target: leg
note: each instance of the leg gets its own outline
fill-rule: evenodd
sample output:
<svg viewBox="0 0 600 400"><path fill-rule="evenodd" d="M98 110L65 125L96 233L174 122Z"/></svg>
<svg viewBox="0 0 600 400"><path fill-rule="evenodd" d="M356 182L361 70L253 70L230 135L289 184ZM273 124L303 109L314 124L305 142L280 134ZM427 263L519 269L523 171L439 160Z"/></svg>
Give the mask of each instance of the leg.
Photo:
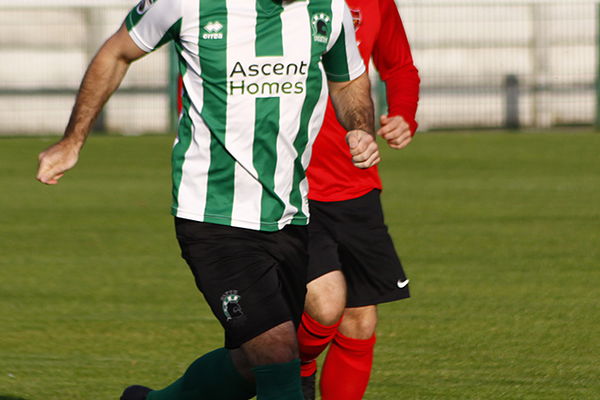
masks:
<svg viewBox="0 0 600 400"><path fill-rule="evenodd" d="M338 399L351 400L361 400L366 390L370 376L372 365L375 340L375 332L377 321L377 310L375 305L347 309L329 350L323 368L320 387L323 400L334 400ZM344 376L344 384L339 383L339 376Z"/></svg>
<svg viewBox="0 0 600 400"><path fill-rule="evenodd" d="M218 349L201 357L193 363L182 377L165 389L148 393L147 400L245 400L257 395L257 400L302 400L300 381L300 362L298 358L295 323L299 322L305 295L306 270L305 233L301 228L289 229L270 234L217 225L177 219L176 223L177 233L183 256L187 262L205 299L225 330L225 341L227 349Z"/></svg>
<svg viewBox="0 0 600 400"><path fill-rule="evenodd" d="M252 368L263 365L285 363L291 362L298 357L297 344L294 331L294 325L290 322L286 322L243 344L242 347L231 351L231 356L233 363L242 376L249 381L255 382L255 377L252 371Z"/></svg>
<svg viewBox="0 0 600 400"><path fill-rule="evenodd" d="M350 338L362 340L370 339L375 333L377 322L377 308L374 304L369 306L350 308L346 308L344 312L344 317L338 329L339 332L345 336Z"/></svg>
<svg viewBox="0 0 600 400"><path fill-rule="evenodd" d="M320 202L310 201L311 221L308 228L309 236L308 251L309 255L307 287L307 291L301 323L298 332L299 347L302 364L301 372L303 379L303 385L306 400L314 399L314 383L316 371L316 359L327 347L333 338L346 304L346 282L341 270L341 266L338 254L338 246L334 229L334 223L330 218L328 211L328 205Z"/></svg>
<svg viewBox="0 0 600 400"><path fill-rule="evenodd" d="M251 372L255 379L257 396L257 400L302 400L302 395L300 379L300 362L298 358L298 349L296 337L296 329L293 322L289 321L275 327L243 344L242 349L248 361L248 365L252 366Z"/></svg>
<svg viewBox="0 0 600 400"><path fill-rule="evenodd" d="M307 292L304 311L322 325L332 325L338 322L343 315L346 304L346 284L342 271L336 270L321 276L312 281L307 284Z"/></svg>
<svg viewBox="0 0 600 400"><path fill-rule="evenodd" d="M303 388L305 400L310 400L315 398L316 359L327 347L334 337L346 304L346 287L345 280L341 271L335 270L319 277L308 283L304 312L301 324L298 330L298 338L301 363L301 375L303 379Z"/></svg>
<svg viewBox="0 0 600 400"><path fill-rule="evenodd" d="M163 389L149 392L145 398L139 399L156 400L200 400L204 399L217 400L248 400L256 394L254 382L247 380L236 367L234 360L236 352L221 348L204 355L193 362L179 379ZM121 400L129 400L127 397Z"/></svg>
<svg viewBox="0 0 600 400"><path fill-rule="evenodd" d="M298 358L298 349L294 325L290 320L275 327L243 344L242 349L246 357L249 366L254 367L269 364L287 363Z"/></svg>
<svg viewBox="0 0 600 400"><path fill-rule="evenodd" d="M190 366L182 377L164 389L150 392L147 396L147 400L247 400L257 394L259 400L302 400L298 396L300 387L297 348L294 324L290 321L275 327L243 344L241 348L233 350L219 349L200 357Z"/></svg>
<svg viewBox="0 0 600 400"><path fill-rule="evenodd" d="M377 304L398 300L409 296L406 276L384 222L382 209L378 189L354 199L329 203L311 202L312 225L315 221L318 225L311 233L309 247L314 246L318 261L327 257L342 269L346 283L347 300L342 321L330 345L321 376L321 395L323 400L360 400L365 393L371 370L375 340L374 334L377 323ZM316 245L313 244L313 231L320 235ZM313 251L309 251L312 263Z"/></svg>

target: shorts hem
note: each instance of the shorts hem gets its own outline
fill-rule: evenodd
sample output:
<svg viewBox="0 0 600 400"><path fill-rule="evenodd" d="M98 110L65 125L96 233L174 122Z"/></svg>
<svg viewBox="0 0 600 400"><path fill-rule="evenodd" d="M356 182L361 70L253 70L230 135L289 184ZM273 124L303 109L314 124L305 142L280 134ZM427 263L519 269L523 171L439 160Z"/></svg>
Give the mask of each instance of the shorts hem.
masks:
<svg viewBox="0 0 600 400"><path fill-rule="evenodd" d="M233 341L229 341L225 340L224 348L231 350L239 348L244 344L253 339L259 336L269 330L279 325L289 321L293 322L293 320L290 316L285 318L277 319L272 322L268 325L262 326L254 331L243 336L239 340ZM227 329L224 331L227 332Z"/></svg>
<svg viewBox="0 0 600 400"><path fill-rule="evenodd" d="M307 276L307 284L331 272L337 271L341 271L343 274L343 270L340 264L336 266L333 266L327 269L322 269L316 274Z"/></svg>
<svg viewBox="0 0 600 400"><path fill-rule="evenodd" d="M348 301L347 302L346 308L355 308L386 303L392 302L405 299L410 298L410 294L408 290L404 290L402 291L391 295L378 297L377 299L364 300Z"/></svg>

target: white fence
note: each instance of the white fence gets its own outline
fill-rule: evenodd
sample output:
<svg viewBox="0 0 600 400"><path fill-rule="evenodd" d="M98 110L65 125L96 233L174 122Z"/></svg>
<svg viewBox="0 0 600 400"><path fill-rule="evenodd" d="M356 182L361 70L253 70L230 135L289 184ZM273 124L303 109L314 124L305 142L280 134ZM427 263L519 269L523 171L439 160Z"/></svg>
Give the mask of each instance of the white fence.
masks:
<svg viewBox="0 0 600 400"><path fill-rule="evenodd" d="M422 94L419 111L419 119L424 127L495 127L504 125L506 91L504 85L507 76L515 75L520 83L519 114L521 125L543 127L564 124L593 124L596 112L596 98L595 85L597 65L597 2L572 0L554 1L492 1L479 0L475 1L400 1L400 10L412 44L414 56L422 75Z"/></svg>
<svg viewBox="0 0 600 400"><path fill-rule="evenodd" d="M61 133L68 120L75 94L87 65L102 42L116 30L135 1L125 0L101 1L31 1L17 0L12 2L0 1L0 87L0 134L30 134ZM107 129L124 133L163 132L169 129L168 62L168 47L133 64L120 89L106 106L103 121Z"/></svg>
<svg viewBox="0 0 600 400"><path fill-rule="evenodd" d="M562 124L592 124L596 116L596 72L597 1L573 0L554 1L546 0L480 0L466 1L398 0L399 6L413 49L414 58L421 72L422 90L418 117L423 129L462 127L501 127L506 121L506 91L504 86L507 75L515 75L519 81L518 115L521 125L542 127ZM60 133L67 121L77 88L88 62L100 44L116 29L135 0L11 0L0 0L0 135ZM163 132L170 127L168 85L168 49L134 64L120 90L107 105L103 122L108 130L126 133Z"/></svg>

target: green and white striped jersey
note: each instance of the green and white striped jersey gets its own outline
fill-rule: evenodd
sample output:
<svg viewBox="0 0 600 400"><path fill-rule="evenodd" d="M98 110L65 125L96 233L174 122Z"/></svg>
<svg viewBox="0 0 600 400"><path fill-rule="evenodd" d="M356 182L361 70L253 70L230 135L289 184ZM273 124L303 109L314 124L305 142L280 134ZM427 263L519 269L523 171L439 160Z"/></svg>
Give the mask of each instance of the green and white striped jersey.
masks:
<svg viewBox="0 0 600 400"><path fill-rule="evenodd" d="M352 18L343 0L303 0L291 1L263 0L143 0L127 16L126 25L134 42L145 51L150 52L172 39L178 52L183 83L183 109L180 116L178 134L172 152L173 201L172 212L176 217L257 230L276 231L288 224L305 225L308 221L306 168L310 159L311 147L323 120L328 94L326 81L349 81L361 76L365 68L356 46Z"/></svg>

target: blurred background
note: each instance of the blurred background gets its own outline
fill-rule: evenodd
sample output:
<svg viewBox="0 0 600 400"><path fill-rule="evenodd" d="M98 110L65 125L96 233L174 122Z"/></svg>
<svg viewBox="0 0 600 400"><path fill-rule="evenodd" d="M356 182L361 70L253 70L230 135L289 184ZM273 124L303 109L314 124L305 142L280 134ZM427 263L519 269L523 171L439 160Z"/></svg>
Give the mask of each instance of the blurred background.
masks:
<svg viewBox="0 0 600 400"><path fill-rule="evenodd" d="M421 99L418 118L422 130L481 128L547 128L561 126L594 126L598 120L598 66L597 61L599 5L597 0L405 0L398 3L422 79ZM0 135L60 134L66 124L77 88L88 63L100 45L119 25L136 0L61 0L0 0ZM176 93L175 79L177 75L170 47L166 46L155 55L133 65L121 88L106 107L95 129L125 134L162 133L174 130L173 99ZM382 89L375 79L374 91L382 109Z"/></svg>

